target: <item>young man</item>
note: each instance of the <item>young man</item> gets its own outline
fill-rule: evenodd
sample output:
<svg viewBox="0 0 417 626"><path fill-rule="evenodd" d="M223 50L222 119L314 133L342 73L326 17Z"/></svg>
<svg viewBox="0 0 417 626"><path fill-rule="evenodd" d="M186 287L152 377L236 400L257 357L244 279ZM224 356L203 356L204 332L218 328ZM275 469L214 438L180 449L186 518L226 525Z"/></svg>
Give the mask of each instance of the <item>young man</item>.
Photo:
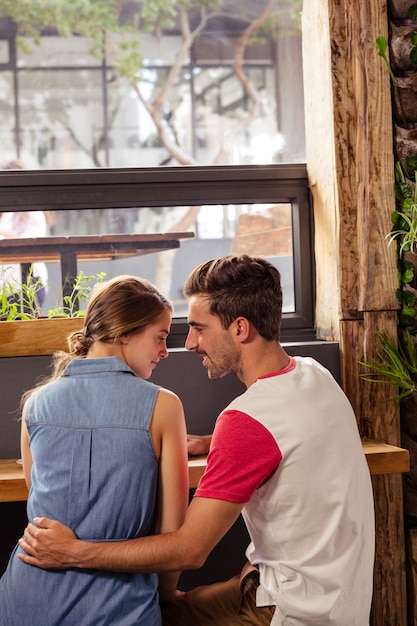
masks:
<svg viewBox="0 0 417 626"><path fill-rule="evenodd" d="M242 512L252 541L246 551L248 564L240 575L225 583L219 583L180 594L165 606L165 624L175 626L258 624L320 626L365 626L369 624L374 558L374 519L371 480L359 437L356 420L348 400L329 372L311 358L289 357L279 343L282 303L279 272L266 259L245 256L220 258L197 267L187 280L184 291L189 300L189 332L185 347L200 354L212 380L233 372L248 389L222 412L216 423L205 473L191 503L183 526L175 532L119 543L91 543L79 540L61 523L38 517L28 526L20 545L28 553L20 557L27 563L42 567L63 568L75 567L136 572L172 571L198 568Z"/></svg>

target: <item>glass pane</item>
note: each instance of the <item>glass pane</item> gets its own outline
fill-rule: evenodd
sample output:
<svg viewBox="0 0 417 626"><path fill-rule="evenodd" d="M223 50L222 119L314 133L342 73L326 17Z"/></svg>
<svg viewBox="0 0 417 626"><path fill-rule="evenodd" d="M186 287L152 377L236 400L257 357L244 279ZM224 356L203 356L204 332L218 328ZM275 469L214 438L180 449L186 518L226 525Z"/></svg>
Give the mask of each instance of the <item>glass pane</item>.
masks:
<svg viewBox="0 0 417 626"><path fill-rule="evenodd" d="M10 51L9 42L8 40L0 39L0 64L8 64L10 61Z"/></svg>
<svg viewBox="0 0 417 626"><path fill-rule="evenodd" d="M100 131L103 127L102 88L102 75L100 70L90 70L84 69L67 71L50 69L37 71L23 71L19 73L19 90L21 137L21 158L27 168L38 169L73 169L105 166L105 162L102 158L103 140Z"/></svg>
<svg viewBox="0 0 417 626"><path fill-rule="evenodd" d="M248 115L249 103L242 85L230 68L215 68L195 70L196 128L196 152L198 161L206 165L217 163L237 165L244 164L275 163L281 160L278 156L284 145L284 138L277 128L276 121L276 102L272 96L274 75L272 68L249 68L246 73L257 90L263 113L247 127L237 122L243 110Z"/></svg>
<svg viewBox="0 0 417 626"><path fill-rule="evenodd" d="M101 61L97 56L93 56L89 50L91 43L89 39L77 36L72 37L44 36L35 44L30 38L23 38L23 45L19 47L18 66L23 68L28 67L37 68L42 67L101 66Z"/></svg>
<svg viewBox="0 0 417 626"><path fill-rule="evenodd" d="M13 76L11 72L0 72L0 118L1 122L0 126L1 164L16 158L15 145L15 130L13 82Z"/></svg>
<svg viewBox="0 0 417 626"><path fill-rule="evenodd" d="M39 43L23 37L24 47L17 42L17 61L10 59L16 78L17 116L20 136L16 135L13 158L21 157L28 169L61 169L80 168L297 163L305 163L304 114L300 23L301 0L296 0L220 2L218 8L202 8L206 2L172 3L171 22L159 16L157 2L152 28L145 24L146 14L137 20L138 3L125 1L116 4L121 18L107 31L108 23L94 26L99 35L93 51L89 37L91 24L81 24L76 36L67 37L71 29L65 21L77 8L68 2L67 13L41 31ZM120 23L128 32L117 31ZM37 31L38 23L30 23Z"/></svg>
<svg viewBox="0 0 417 626"><path fill-rule="evenodd" d="M109 164L113 167L153 167L167 165L179 165L178 161L173 158L161 138L161 133L170 145L181 145L185 155L192 155L192 133L190 128L191 108L190 75L182 71L178 77L178 83L166 100L164 114L161 123L164 131L158 132L152 117L144 103L154 101L167 79L169 68L144 68L141 74L142 79L136 90L124 79L117 78L114 74L106 82L108 97L108 106Z"/></svg>
<svg viewBox="0 0 417 626"><path fill-rule="evenodd" d="M105 271L107 279L124 273L139 275L153 281L160 290L174 301L176 317L186 316L187 305L182 295L183 284L191 269L198 264L218 256L244 253L268 257L281 271L284 296L283 312L293 312L295 308L295 298L292 226L292 209L289 203L274 204L256 204L160 207L133 209L79 210L46 212L48 235L71 237L88 235L135 233L142 234L173 233L191 230L195 236L191 238L179 237L180 248L149 253L140 250L121 257L117 252L117 244L111 249L117 253L98 255L92 240L91 249L84 251L77 261L77 271L82 270L88 277ZM47 246L37 254L37 261L46 261L49 288L42 310L43 314L59 306L62 285L61 268L59 262L49 262L47 256L50 252ZM25 261L29 251L25 247Z"/></svg>
<svg viewBox="0 0 417 626"><path fill-rule="evenodd" d="M181 38L174 33L170 32L169 37L157 37L153 36L148 33L141 33L140 40L140 49L143 56L143 62L144 66L168 66L172 63L173 55L173 51L178 49L181 45ZM189 63L189 57L187 54L182 61L184 65Z"/></svg>

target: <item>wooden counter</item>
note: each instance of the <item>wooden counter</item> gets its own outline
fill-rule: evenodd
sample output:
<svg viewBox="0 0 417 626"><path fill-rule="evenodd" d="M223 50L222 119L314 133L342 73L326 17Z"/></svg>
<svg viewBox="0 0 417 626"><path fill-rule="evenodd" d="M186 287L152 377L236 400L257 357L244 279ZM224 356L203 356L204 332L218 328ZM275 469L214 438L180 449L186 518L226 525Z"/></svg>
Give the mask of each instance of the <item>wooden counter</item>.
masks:
<svg viewBox="0 0 417 626"><path fill-rule="evenodd" d="M399 473L404 473L410 471L409 451L405 449L391 445L362 438L362 445L371 475L377 475ZM204 472L206 465L206 457L199 457L189 458L189 464L190 488L195 488Z"/></svg>
<svg viewBox="0 0 417 626"><path fill-rule="evenodd" d="M23 475L22 465L18 464L16 459L0 459L0 502L22 501L27 499L28 492Z"/></svg>
<svg viewBox="0 0 417 626"><path fill-rule="evenodd" d="M17 462L17 459L0 459L0 502L6 502L23 501L27 499L28 492L23 474L22 465ZM206 455L199 457L194 457L189 459L189 474L190 488L196 488L199 481L204 472L206 465Z"/></svg>
<svg viewBox="0 0 417 626"><path fill-rule="evenodd" d="M409 452L405 449L386 444L363 439L362 442L364 451L371 474L374 475L409 472L410 467L409 462ZM4 459L0 461L0 502L4 502L21 501L26 500L28 494L23 475L22 466L16 462L16 459ZM206 456L192 457L188 461L189 471L190 488L196 488L199 480L203 474L206 466Z"/></svg>

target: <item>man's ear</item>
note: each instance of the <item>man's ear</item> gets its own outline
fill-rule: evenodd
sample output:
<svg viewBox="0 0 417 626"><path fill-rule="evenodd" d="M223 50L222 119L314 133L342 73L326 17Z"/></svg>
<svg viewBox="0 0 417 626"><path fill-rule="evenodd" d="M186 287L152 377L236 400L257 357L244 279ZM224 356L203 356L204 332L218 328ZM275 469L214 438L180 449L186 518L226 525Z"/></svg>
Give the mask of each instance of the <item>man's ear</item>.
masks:
<svg viewBox="0 0 417 626"><path fill-rule="evenodd" d="M241 316L234 320L235 330L236 335L241 343L242 342L247 340L251 331L251 325L247 318Z"/></svg>

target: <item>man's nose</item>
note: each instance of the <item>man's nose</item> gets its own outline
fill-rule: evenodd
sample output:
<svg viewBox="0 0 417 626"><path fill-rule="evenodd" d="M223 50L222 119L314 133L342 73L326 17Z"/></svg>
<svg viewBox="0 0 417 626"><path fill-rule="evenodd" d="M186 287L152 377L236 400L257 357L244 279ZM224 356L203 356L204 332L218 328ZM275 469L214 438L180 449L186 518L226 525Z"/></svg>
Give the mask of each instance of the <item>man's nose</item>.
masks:
<svg viewBox="0 0 417 626"><path fill-rule="evenodd" d="M195 350L197 347L197 342L195 338L195 330L194 332L192 328L190 328L185 343L185 348L188 350Z"/></svg>

